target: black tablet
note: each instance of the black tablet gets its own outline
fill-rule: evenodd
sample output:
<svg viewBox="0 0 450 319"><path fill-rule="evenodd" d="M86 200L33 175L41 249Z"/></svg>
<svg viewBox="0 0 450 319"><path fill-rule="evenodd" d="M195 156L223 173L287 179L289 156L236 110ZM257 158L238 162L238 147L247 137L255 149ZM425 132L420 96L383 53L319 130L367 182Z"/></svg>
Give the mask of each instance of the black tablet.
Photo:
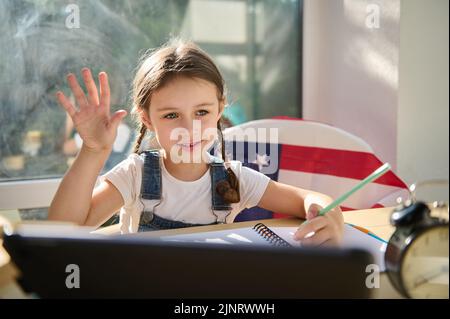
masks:
<svg viewBox="0 0 450 319"><path fill-rule="evenodd" d="M373 263L373 256L365 251L349 249L266 247L223 245L208 243L193 243L169 242L143 236L114 236L94 235L80 228L76 232L56 226L47 226L25 231L18 231L5 235L3 245L22 274L19 281L24 290L42 298L366 298L370 297L370 291L365 282L370 273L366 272L367 266Z"/></svg>

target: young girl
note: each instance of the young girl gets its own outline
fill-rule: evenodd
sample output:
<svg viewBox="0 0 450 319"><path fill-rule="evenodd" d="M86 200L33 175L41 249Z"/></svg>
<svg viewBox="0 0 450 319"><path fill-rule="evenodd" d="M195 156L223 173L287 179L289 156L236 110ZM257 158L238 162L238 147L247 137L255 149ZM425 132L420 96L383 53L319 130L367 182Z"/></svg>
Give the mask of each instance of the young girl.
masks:
<svg viewBox="0 0 450 319"><path fill-rule="evenodd" d="M87 96L80 87L74 74L69 74L67 80L79 106L75 108L62 92L57 92L57 99L71 117L76 128L83 141L83 145L75 161L65 175L50 206L48 219L70 221L83 225L99 226L120 209L120 221L122 233L203 225L221 222L232 223L237 214L245 208L256 206L269 210L308 219L309 223L301 224L294 237L304 244L331 245L340 243L343 230L343 217L339 207L324 216L317 216L318 210L331 202L331 198L325 195L273 181L262 173L243 166L240 161L229 161L225 158L224 145L220 129L220 120L226 104L224 81L218 69L208 55L193 43L179 41L162 47L143 59L135 77L133 87L133 110L140 122L140 133L135 146L135 152L103 176L99 185L94 188L98 176L111 151L118 125L127 114L124 109L110 115L110 94L107 73L99 73L99 93L89 69L83 68L82 75L87 91ZM159 150L149 150L139 153L142 141L147 132L152 132ZM205 155L216 141L216 136L220 137L222 157ZM176 155L180 152L185 155L202 154L201 159L196 161L181 160ZM173 133L178 130L188 132L188 138L181 141L174 138ZM215 135L203 134L213 129L220 131Z"/></svg>

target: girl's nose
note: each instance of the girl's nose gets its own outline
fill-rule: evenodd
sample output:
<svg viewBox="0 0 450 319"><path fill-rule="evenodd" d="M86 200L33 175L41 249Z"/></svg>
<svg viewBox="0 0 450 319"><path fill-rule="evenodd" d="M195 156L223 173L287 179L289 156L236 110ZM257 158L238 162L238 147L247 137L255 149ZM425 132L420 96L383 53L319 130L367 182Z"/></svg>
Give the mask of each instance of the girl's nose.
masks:
<svg viewBox="0 0 450 319"><path fill-rule="evenodd" d="M181 121L182 128L187 130L187 131L191 132L193 128L193 119L188 116L184 116L183 119L182 123Z"/></svg>
<svg viewBox="0 0 450 319"><path fill-rule="evenodd" d="M201 134L201 121L194 118L188 117L184 117L184 120L182 124L184 129L185 129L189 132L191 141L195 136Z"/></svg>

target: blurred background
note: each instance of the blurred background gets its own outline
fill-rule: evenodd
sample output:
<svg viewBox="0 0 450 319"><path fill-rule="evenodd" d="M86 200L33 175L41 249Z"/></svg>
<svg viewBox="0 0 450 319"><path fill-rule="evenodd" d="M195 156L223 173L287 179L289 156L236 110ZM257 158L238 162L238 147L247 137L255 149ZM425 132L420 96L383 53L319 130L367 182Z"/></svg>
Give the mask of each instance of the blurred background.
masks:
<svg viewBox="0 0 450 319"><path fill-rule="evenodd" d="M298 42L299 26L299 1L216 1L188 0L71 1L77 6L70 6L70 1L33 0L1 0L0 5L0 38L1 48L0 69L0 118L2 125L0 132L0 179L7 179L58 176L64 173L77 151L78 141L74 138L73 125L56 102L53 94L61 89L70 95L64 76L69 72L79 73L82 67L89 66L95 74L103 70L110 74L113 108L129 108L130 87L139 58L147 49L159 46L173 36L192 39L212 56L223 73L228 87L230 107L227 111L227 116L234 125L248 120L281 115L300 116L298 89L300 64ZM129 116L126 122L132 130L124 130L123 135L132 137L134 130ZM109 161L104 170L110 169L119 158ZM75 14L79 14L79 20L75 20Z"/></svg>
<svg viewBox="0 0 450 319"><path fill-rule="evenodd" d="M211 55L219 67L227 83L229 107L225 113L231 124L238 124L249 120L281 115L300 116L300 81L301 59L299 46L301 1L243 0L230 1L178 0L131 0L125 1L103 0L66 1L44 0L0 0L0 15L0 181L17 181L61 177L72 163L81 144L70 120L56 102L54 95L58 89L70 94L64 76L71 71L79 76L81 67L90 67L95 75L104 70L110 75L112 98L112 109L125 108L130 109L130 88L139 57L149 48L155 48L175 36L193 40ZM102 172L106 172L123 159L134 141L135 127L129 115L119 129L120 140ZM41 217L45 217L46 209L31 210L31 217L41 211Z"/></svg>

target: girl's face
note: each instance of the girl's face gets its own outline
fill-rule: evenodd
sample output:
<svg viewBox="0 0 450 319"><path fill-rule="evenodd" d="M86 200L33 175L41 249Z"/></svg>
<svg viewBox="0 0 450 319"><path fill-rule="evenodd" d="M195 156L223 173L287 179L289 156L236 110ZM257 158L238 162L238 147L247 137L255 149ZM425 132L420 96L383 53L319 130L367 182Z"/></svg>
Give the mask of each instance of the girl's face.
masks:
<svg viewBox="0 0 450 319"><path fill-rule="evenodd" d="M196 151L198 155L205 147L209 147L217 136L216 132L217 124L223 111L224 106L224 102L219 100L216 86L212 83L202 79L181 76L173 79L166 85L152 94L149 110L149 115L143 114L143 120L149 130L153 131L161 147L165 150L166 154L174 154L170 152L177 149L185 155Z"/></svg>

